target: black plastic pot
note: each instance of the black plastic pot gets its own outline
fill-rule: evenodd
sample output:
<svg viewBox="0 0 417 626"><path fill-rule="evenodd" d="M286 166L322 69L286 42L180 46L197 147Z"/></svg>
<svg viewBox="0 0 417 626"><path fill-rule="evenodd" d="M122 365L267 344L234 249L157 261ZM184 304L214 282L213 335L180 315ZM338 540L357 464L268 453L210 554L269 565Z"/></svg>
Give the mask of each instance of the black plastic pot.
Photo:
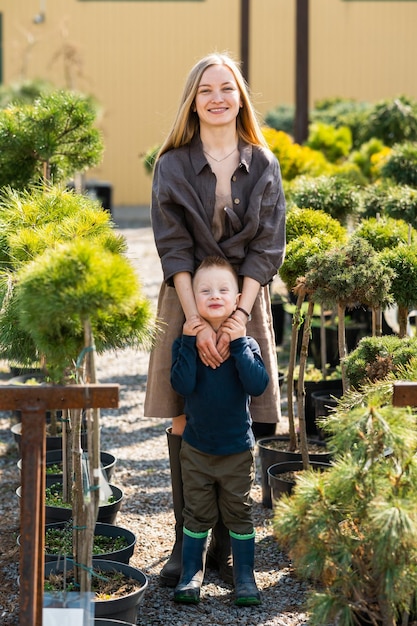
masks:
<svg viewBox="0 0 417 626"><path fill-rule="evenodd" d="M94 626L131 626L133 625L129 622L121 622L120 620L116 619L108 619L98 617L94 619Z"/></svg>
<svg viewBox="0 0 417 626"><path fill-rule="evenodd" d="M275 343L277 346L282 344L284 335L286 318L286 313L282 302L271 302L271 306L273 325L275 339Z"/></svg>
<svg viewBox="0 0 417 626"><path fill-rule="evenodd" d="M268 480L271 491L272 502L276 501L284 494L290 494L294 488L295 480L290 480L282 476L288 472L303 471L303 465L302 461L287 461L289 462L278 463L273 465L268 468ZM332 466L330 463L311 461L311 468L315 470L324 470Z"/></svg>
<svg viewBox="0 0 417 626"><path fill-rule="evenodd" d="M62 450L62 435L53 436L47 435L46 438L46 451L58 450ZM22 433L21 435L22 426L21 422L12 425L11 429L14 439L18 447L19 453L21 449L21 441ZM87 449L87 436L86 432L81 432L81 444L83 449ZM47 414L46 417L47 420Z"/></svg>
<svg viewBox="0 0 417 626"><path fill-rule="evenodd" d="M139 582L141 586L139 589L123 597L112 599L94 601L95 618L100 618L120 620L131 625L136 624L138 608L145 594L148 584L148 577L140 570L132 566L122 563L111 561L93 559L93 569L99 568L103 571L118 571ZM63 560L55 562L50 562L45 564L45 578L55 570L62 572L65 564ZM68 570L68 562L66 566Z"/></svg>
<svg viewBox="0 0 417 626"><path fill-rule="evenodd" d="M110 482L113 476L117 458L109 452L100 452L100 460L101 466L106 476L108 482ZM62 463L62 449L57 450L51 450L46 452L46 467L53 465ZM46 486L48 487L62 480L62 472L54 474L47 471L46 474ZM22 467L22 459L19 459L17 466L21 472Z"/></svg>
<svg viewBox="0 0 417 626"><path fill-rule="evenodd" d="M124 494L122 490L114 485L110 484L114 500L114 502L99 506L97 521L108 524L114 524L119 510L120 510ZM65 522L72 518L72 509L62 507L45 505L45 523L47 524L59 522ZM20 499L21 496L21 487L17 487L16 493ZM61 481L57 481L58 484Z"/></svg>
<svg viewBox="0 0 417 626"><path fill-rule="evenodd" d="M307 435L317 437L319 434L315 421L315 409L312 398L312 393L321 391L332 392L339 392L342 396L342 378L338 379L328 379L317 381L305 381L304 385L305 391L305 418ZM294 381L294 386L296 397L297 395L297 381Z"/></svg>
<svg viewBox="0 0 417 626"><path fill-rule="evenodd" d="M111 524L97 523L95 526L94 534L112 538L124 537L126 541L126 546L116 551L95 555L94 559L100 560L115 561L128 564L133 554L136 543L136 537L133 532L125 528ZM45 530L56 528L61 529L65 528L68 524L65 522L58 522L60 523L47 524ZM58 560L62 555L47 553L45 553L45 562L50 562Z"/></svg>
<svg viewBox="0 0 417 626"><path fill-rule="evenodd" d="M270 446L277 442L289 442L289 436L282 435L258 440L258 452L261 464L262 505L267 508L272 508L272 503L271 490L268 478L268 468L274 464L291 461L301 461L301 453L297 452L291 452L287 449L278 450ZM323 446L323 452L309 454L310 461L329 462L331 458L331 454L326 450L324 442L313 441L309 441L309 443Z"/></svg>
<svg viewBox="0 0 417 626"><path fill-rule="evenodd" d="M321 391L312 392L311 396L315 411L315 426L320 439L326 438L323 432L317 424L317 418L324 417L328 415L337 405L338 401L342 395L342 391L330 390L325 390Z"/></svg>

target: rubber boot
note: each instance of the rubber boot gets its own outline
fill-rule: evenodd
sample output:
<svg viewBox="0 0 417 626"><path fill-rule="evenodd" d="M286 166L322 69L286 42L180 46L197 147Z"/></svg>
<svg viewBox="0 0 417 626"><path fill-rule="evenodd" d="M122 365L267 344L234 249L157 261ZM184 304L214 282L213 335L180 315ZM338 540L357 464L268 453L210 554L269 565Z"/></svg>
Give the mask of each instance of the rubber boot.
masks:
<svg viewBox="0 0 417 626"><path fill-rule="evenodd" d="M249 535L240 535L230 531L233 556L234 569L235 599L235 604L239 606L252 606L261 604L261 596L256 584L254 573L254 560L255 532Z"/></svg>
<svg viewBox="0 0 417 626"><path fill-rule="evenodd" d="M167 428L167 435L170 465L173 505L175 520L175 541L171 555L169 559L161 570L159 580L160 584L164 586L175 587L178 583L181 573L181 566L183 535L183 511L184 505L183 488L180 459L179 455L182 441L182 437L178 435L172 435L171 428Z"/></svg>
<svg viewBox="0 0 417 626"><path fill-rule="evenodd" d="M181 603L196 604L200 602L200 592L204 577L206 551L208 531L201 533L194 533L184 527L183 532L182 567L181 578L174 591L174 601Z"/></svg>
<svg viewBox="0 0 417 626"><path fill-rule="evenodd" d="M233 585L233 559L231 549L231 544L229 531L224 524L220 516L218 521L212 530L211 538L207 554L207 567L211 569L217 569L222 580L228 584Z"/></svg>

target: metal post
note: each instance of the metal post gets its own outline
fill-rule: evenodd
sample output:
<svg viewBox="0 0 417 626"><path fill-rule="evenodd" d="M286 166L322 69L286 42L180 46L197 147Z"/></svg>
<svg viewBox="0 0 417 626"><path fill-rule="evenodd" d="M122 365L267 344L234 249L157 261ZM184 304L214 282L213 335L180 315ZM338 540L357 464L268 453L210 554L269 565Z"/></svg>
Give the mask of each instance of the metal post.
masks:
<svg viewBox="0 0 417 626"><path fill-rule="evenodd" d="M241 50L240 55L242 66L242 73L247 83L249 83L249 55L250 33L250 0L241 0L241 17L240 26L241 30L240 35L240 42Z"/></svg>
<svg viewBox="0 0 417 626"><path fill-rule="evenodd" d="M309 0L296 0L296 41L295 96L295 117L294 138L297 143L302 144L308 138L309 90Z"/></svg>

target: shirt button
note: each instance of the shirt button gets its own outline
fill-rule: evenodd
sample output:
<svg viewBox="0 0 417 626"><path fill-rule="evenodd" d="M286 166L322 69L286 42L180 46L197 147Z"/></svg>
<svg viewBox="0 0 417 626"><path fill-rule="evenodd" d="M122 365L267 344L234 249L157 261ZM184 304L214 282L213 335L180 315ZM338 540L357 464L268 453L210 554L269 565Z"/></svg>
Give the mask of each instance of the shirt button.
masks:
<svg viewBox="0 0 417 626"><path fill-rule="evenodd" d="M237 198L234 199L234 204L238 205L239 203L240 205L240 200Z"/></svg>
<svg viewBox="0 0 417 626"><path fill-rule="evenodd" d="M232 181L235 182L236 182L237 178L234 174L232 177Z"/></svg>

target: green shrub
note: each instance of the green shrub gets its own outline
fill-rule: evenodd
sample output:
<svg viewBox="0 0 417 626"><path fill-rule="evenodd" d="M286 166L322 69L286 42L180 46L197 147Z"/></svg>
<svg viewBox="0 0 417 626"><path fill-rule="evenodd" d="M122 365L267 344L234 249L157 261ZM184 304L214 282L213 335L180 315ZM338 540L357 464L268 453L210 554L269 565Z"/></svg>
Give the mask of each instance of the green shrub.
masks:
<svg viewBox="0 0 417 626"><path fill-rule="evenodd" d="M401 243L407 244L409 236L409 225L404 221L388 217L384 217L380 219L374 218L363 219L355 231L354 237L360 237L367 240L377 252L387 248L389 249L397 246ZM417 232L413 229L411 233L413 241L416 239Z"/></svg>
<svg viewBox="0 0 417 626"><path fill-rule="evenodd" d="M331 125L337 128L340 126L346 126L350 129L354 147L359 147L362 142L358 139L360 131L372 107L371 103L360 102L350 99L336 97L332 98L323 99L316 102L310 116L312 122L319 122Z"/></svg>
<svg viewBox="0 0 417 626"><path fill-rule="evenodd" d="M400 369L408 364L413 358L417 358L417 338L411 337L407 337L401 338L395 335L388 335L380 337L365 337L361 339L358 345L345 359L346 371L351 384L354 388L358 389L366 383L384 379L392 372L396 373Z"/></svg>
<svg viewBox="0 0 417 626"><path fill-rule="evenodd" d="M380 253L381 262L387 267L392 269L395 273L391 286L391 291L395 301L400 308L409 309L417 305L417 246L415 243L411 245L403 244L399 245L393 249L386 249Z"/></svg>
<svg viewBox="0 0 417 626"><path fill-rule="evenodd" d="M397 183L407 185L417 188L417 141L413 143L409 142L396 145L381 167L381 177L393 179Z"/></svg>
<svg viewBox="0 0 417 626"><path fill-rule="evenodd" d="M356 212L359 206L359 197L357 191L357 187L344 178L335 176L320 176L315 178L304 176L296 179L291 186L291 199L299 208L310 208L322 210L341 222L345 223L347 216Z"/></svg>
<svg viewBox="0 0 417 626"><path fill-rule="evenodd" d="M360 169L363 175L369 180L373 180L379 176L379 172L375 166L375 162L378 162L381 157L386 156L387 149L381 140L374 138L358 147L360 148L351 153L349 157L349 161L357 165Z"/></svg>
<svg viewBox="0 0 417 626"><path fill-rule="evenodd" d="M287 243L298 237L305 235L309 236L328 237L338 241L345 241L347 235L346 230L341 224L327 213L321 210L293 207L287 212L286 233Z"/></svg>
<svg viewBox="0 0 417 626"><path fill-rule="evenodd" d="M282 131L277 131L271 128L264 127L262 130L264 136L271 150L279 160L283 179L286 180L291 180L300 175L307 173L312 176L317 176L324 173L330 173L332 170L332 166L321 152L312 150L311 148L294 143L291 137Z"/></svg>
<svg viewBox="0 0 417 626"><path fill-rule="evenodd" d="M281 130L289 135L293 135L294 131L295 109L294 105L280 104L265 114L265 123L272 128L276 130Z"/></svg>
<svg viewBox="0 0 417 626"><path fill-rule="evenodd" d="M25 81L9 85L0 85L0 108L4 108L11 105L19 105L32 103L43 94L49 93L54 90L53 85L40 79L34 79L36 80Z"/></svg>
<svg viewBox="0 0 417 626"><path fill-rule="evenodd" d="M69 91L55 91L42 94L31 104L19 105L0 110L0 187L8 185L18 189L22 189L33 183L47 179L56 182L64 182L78 172L82 172L100 162L103 151L102 134L94 126L98 108L91 98Z"/></svg>
<svg viewBox="0 0 417 626"><path fill-rule="evenodd" d="M360 193L361 214L365 217L376 217L377 214L403 220L409 223L414 227L417 227L417 190L405 185L396 185L388 180L384 180L365 187Z"/></svg>
<svg viewBox="0 0 417 626"><path fill-rule="evenodd" d="M413 100L405 96L392 99L380 101L373 106L361 127L359 135L360 142L363 143L374 137L382 140L386 146L390 146L408 141L417 141L417 103Z"/></svg>
<svg viewBox="0 0 417 626"><path fill-rule="evenodd" d="M310 626L367 624L382 625L407 624L410 611L414 614L417 571L417 520L415 512L417 505L417 466L415 456L417 441L414 413L408 408L396 408L377 404L374 397L369 403L349 411L337 410L321 421L321 426L330 432L329 445L335 457L331 467L324 471L303 471L298 478L291 496L284 496L275 503L274 530L279 546L288 550L298 574L308 581L320 581L310 590L307 607Z"/></svg>
<svg viewBox="0 0 417 626"><path fill-rule="evenodd" d="M345 126L336 127L321 122L317 122L310 125L307 145L313 149L321 151L326 157L328 161L334 163L348 156L352 146L352 137L350 129Z"/></svg>
<svg viewBox="0 0 417 626"><path fill-rule="evenodd" d="M287 246L285 259L279 270L279 275L286 285L289 292L295 287L298 278L302 277L306 274L308 261L311 256L336 245L339 242L331 237L313 236L309 234L304 234L290 241Z"/></svg>
<svg viewBox="0 0 417 626"><path fill-rule="evenodd" d="M365 305L370 307L385 306L391 302L391 298L388 293L391 282L392 274L381 262L378 255L366 240L358 238L353 238L344 246L338 246L326 251L310 256L308 260L308 270L305 283L307 289L314 293L314 300L322 305L332 307L337 303L345 307L354 307L360 305Z"/></svg>

